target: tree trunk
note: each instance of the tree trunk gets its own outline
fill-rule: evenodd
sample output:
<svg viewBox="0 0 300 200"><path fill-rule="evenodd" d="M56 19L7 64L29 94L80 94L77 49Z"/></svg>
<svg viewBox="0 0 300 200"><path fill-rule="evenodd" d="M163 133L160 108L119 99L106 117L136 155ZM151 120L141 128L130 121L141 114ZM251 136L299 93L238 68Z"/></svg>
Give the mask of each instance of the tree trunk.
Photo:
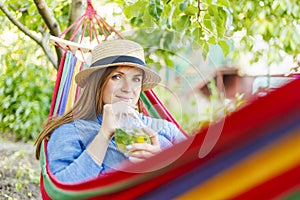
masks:
<svg viewBox="0 0 300 200"><path fill-rule="evenodd" d="M85 9L84 9L86 6L86 0L72 0L69 13L70 13L69 18L69 26L77 19L84 14ZM81 31L81 28L78 32L78 34L74 37L72 41L75 42L77 42L79 37L79 35ZM70 38L71 34L74 30L74 26L66 35L66 39L68 39Z"/></svg>

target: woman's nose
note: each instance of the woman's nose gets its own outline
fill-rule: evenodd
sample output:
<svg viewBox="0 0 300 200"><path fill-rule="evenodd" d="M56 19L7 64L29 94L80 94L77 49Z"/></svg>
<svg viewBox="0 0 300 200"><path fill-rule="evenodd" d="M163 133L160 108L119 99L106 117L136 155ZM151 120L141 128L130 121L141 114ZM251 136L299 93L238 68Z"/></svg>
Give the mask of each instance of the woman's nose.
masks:
<svg viewBox="0 0 300 200"><path fill-rule="evenodd" d="M128 81L129 80L124 80L123 82L122 80L121 90L124 92L132 92L133 90L133 84Z"/></svg>

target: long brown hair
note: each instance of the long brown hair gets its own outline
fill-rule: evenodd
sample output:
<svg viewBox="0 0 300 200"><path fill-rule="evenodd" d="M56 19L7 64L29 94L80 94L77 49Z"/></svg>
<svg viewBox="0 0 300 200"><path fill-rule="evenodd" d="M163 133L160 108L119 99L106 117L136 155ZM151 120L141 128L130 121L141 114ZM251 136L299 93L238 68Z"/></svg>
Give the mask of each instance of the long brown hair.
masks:
<svg viewBox="0 0 300 200"><path fill-rule="evenodd" d="M90 75L89 80L86 84L86 86L82 89L81 94L71 110L67 111L66 113L59 117L54 117L47 120L43 128L39 134L35 142L36 148L36 158L39 159L40 153L41 144L44 139L49 139L50 135L52 134L53 130L62 125L73 121L78 119L91 120L96 119L98 115L102 113L103 103L103 90L107 84L108 80L112 77L112 72L118 67L107 67L109 68L104 68L96 71Z"/></svg>

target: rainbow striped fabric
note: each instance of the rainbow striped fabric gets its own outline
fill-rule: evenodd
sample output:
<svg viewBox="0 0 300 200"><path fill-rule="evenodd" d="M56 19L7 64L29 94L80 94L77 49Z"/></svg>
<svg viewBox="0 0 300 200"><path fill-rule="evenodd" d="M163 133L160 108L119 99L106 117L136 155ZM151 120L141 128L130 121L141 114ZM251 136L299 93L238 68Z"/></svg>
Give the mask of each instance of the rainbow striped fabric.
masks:
<svg viewBox="0 0 300 200"><path fill-rule="evenodd" d="M209 200L238 199L244 200L263 199L300 199L300 91L300 79L297 79L263 97L259 97L225 118L216 122L180 143L156 155L141 163L126 166L124 171L118 171L107 176L76 184L65 184L57 180L51 173L48 167L46 154L47 146L47 140L43 143L44 148L41 152L41 164L42 168L41 179L41 190L43 199L155 199L202 199ZM75 94L76 88L70 89L71 85L67 80L73 81L72 74L81 66L66 55L64 59L69 59L73 65L73 73L70 72L72 65L66 70L59 70L57 88L61 87L61 94L58 88L53 96L55 102L68 102L70 100L62 100L62 96L75 100L69 94L71 90ZM143 94L142 98L148 111L154 109L150 106L161 104L152 90ZM162 105L154 114L172 121L172 117ZM55 103L54 104L52 113L59 113L59 109L55 109ZM134 173L140 169L144 169L145 173ZM65 106L61 103L57 108ZM64 78L64 73L69 75ZM69 84L69 88L65 85Z"/></svg>

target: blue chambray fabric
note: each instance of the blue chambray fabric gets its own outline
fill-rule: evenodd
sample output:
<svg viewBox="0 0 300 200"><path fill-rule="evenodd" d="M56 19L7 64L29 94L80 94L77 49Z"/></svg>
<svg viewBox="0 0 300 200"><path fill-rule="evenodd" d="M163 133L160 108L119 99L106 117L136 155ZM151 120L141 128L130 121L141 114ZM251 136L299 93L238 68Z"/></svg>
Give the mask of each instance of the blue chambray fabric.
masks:
<svg viewBox="0 0 300 200"><path fill-rule="evenodd" d="M47 153L50 170L60 181L68 183L73 183L87 180L97 176L105 175L111 171L118 169L116 166L128 158L120 151L118 150L113 136L110 142L104 159L104 160L101 166L95 163L86 150L86 148L91 142L99 131L102 123L102 115L99 115L97 119L88 121L89 120L76 120L70 123L62 125L54 130L49 140L47 148ZM140 117L144 124L149 127L158 132L159 143L162 149L165 149L176 143L181 141L186 138L174 124L166 121L166 120L152 118L139 114Z"/></svg>

